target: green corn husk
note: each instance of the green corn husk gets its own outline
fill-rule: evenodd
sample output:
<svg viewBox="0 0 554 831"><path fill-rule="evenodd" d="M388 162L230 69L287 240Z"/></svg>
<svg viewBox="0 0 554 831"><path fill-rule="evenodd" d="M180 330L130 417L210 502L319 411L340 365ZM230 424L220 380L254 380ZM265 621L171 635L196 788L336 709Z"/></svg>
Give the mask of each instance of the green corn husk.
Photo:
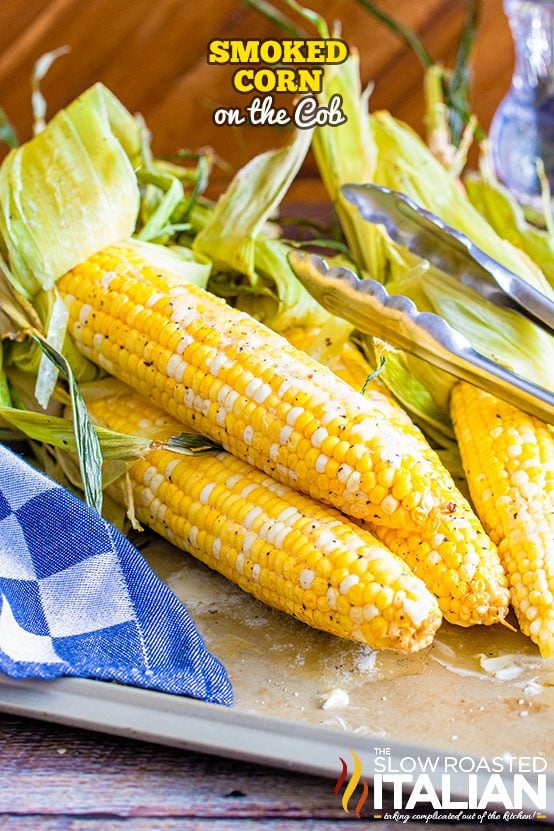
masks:
<svg viewBox="0 0 554 831"><path fill-rule="evenodd" d="M59 352L66 341L67 311L54 289L56 280L77 264L107 245L129 237L134 229L139 206L139 191L134 167L140 163L141 144L138 124L112 93L99 83L93 86L54 117L48 126L44 126L44 102L37 113L38 102L43 102L37 85L43 72L38 65L35 74L35 111L40 132L31 140L11 151L0 167L0 245L7 261L4 275L18 295L31 302L40 291L51 293L45 322L47 342ZM36 398L45 408L56 382L57 370L44 354L38 364ZM56 53L44 56L47 67ZM82 370L85 365L81 359L78 363Z"/></svg>
<svg viewBox="0 0 554 831"><path fill-rule="evenodd" d="M452 70L440 64L435 63L418 34L386 11L369 0L356 0L360 5L398 37L410 48L425 70L426 114L426 124L429 147L449 168L452 160L452 153L465 155L467 151L463 146L469 137L475 132L480 139L483 135L474 115L470 113L469 94L471 75L470 60L481 16L481 0L464 0L464 19Z"/></svg>
<svg viewBox="0 0 554 831"><path fill-rule="evenodd" d="M477 350L542 386L551 387L554 361L554 341L547 334L515 313L497 308L437 269L391 241L382 227L363 223L362 234L352 241L352 226L346 224L344 231L352 250L371 250L371 257L366 260L371 276L385 284L390 294L405 294L415 302L419 310L435 312L464 334ZM457 179L445 169L416 134L385 112L371 114L368 118L372 136L371 164L375 158L373 181L409 195L415 201L472 238L477 245L547 295L554 296L544 276L525 254L501 238L472 205ZM427 428L452 436L448 402L454 378L422 361L390 349L385 349L387 360L381 377L402 404ZM332 154L320 152L316 156L325 183L332 198L344 180ZM354 167L358 158L360 174L352 178L359 182L366 162L362 145L358 142L358 153L351 152ZM348 122L339 129L346 131L351 127ZM317 128L314 139L316 143L321 129ZM354 125L351 136L358 133ZM326 146L320 141L320 149Z"/></svg>
<svg viewBox="0 0 554 831"><path fill-rule="evenodd" d="M0 142L5 144L11 149L16 147L20 144L17 132L4 110L0 106Z"/></svg>
<svg viewBox="0 0 554 831"><path fill-rule="evenodd" d="M77 453L77 445L75 439L72 422L68 419L36 412L28 411L2 406L0 410L0 417L22 433L26 437L35 441L48 444L73 453ZM136 437L130 437L95 427L104 458L115 458L125 460L137 459L152 446L149 440Z"/></svg>
<svg viewBox="0 0 554 831"><path fill-rule="evenodd" d="M258 155L239 170L227 190L218 201L208 223L197 235L193 244L193 250L210 258L217 270L238 272L247 276L253 286L258 278L255 266L255 241L268 219L279 204L303 162L310 144L311 132L307 130L297 130L292 138L283 148Z"/></svg>
<svg viewBox="0 0 554 831"><path fill-rule="evenodd" d="M148 437L143 433L139 436L123 434L96 425L95 429L104 459L113 459L121 461L133 461L143 457L145 453L154 448L166 449L185 455L194 455L207 452L220 451L221 447L209 439L199 435L183 433L171 438L167 442L161 443ZM73 425L70 419L2 405L0 409L0 418L7 422L29 439L54 446L71 453L78 453L78 447L74 433Z"/></svg>
<svg viewBox="0 0 554 831"><path fill-rule="evenodd" d="M251 294L240 295L237 305L259 319L275 331L280 333L297 326L306 327L312 326L325 329L332 327L335 348L339 351L342 344L346 341L353 329L352 325L341 319L331 315L311 297L293 273L288 262L289 246L277 240L261 238L256 241L255 250L255 269L264 284L271 287L275 295L256 296ZM335 265L344 264L344 257L327 258Z"/></svg>
<svg viewBox="0 0 554 831"><path fill-rule="evenodd" d="M343 198L339 188L346 183L358 184L373 181L377 159L376 149L371 134L367 117L370 88L362 91L360 82L358 54L354 50L343 64L326 67L322 92L318 97L320 104L327 106L333 95L341 95L342 108L347 120L344 124L333 127L329 126L315 128L313 139L314 155L328 194L333 203L354 259L361 266L374 274L380 260L379 247L379 238L372 234L356 208Z"/></svg>
<svg viewBox="0 0 554 831"><path fill-rule="evenodd" d="M237 306L251 314L278 332L297 326L332 326L346 339L352 328L349 324L328 314L307 292L292 272L287 257L291 249L286 243L269 235L268 220L279 204L305 157L310 141L310 132L298 130L284 147L258 155L239 171L215 206L196 204L190 214L190 221L197 234L193 242L194 253L209 256L214 263L215 273L210 284L214 291L224 296L235 297Z"/></svg>
<svg viewBox="0 0 554 831"><path fill-rule="evenodd" d="M11 406L11 397L9 389L7 377L3 365L3 349L1 341L0 344L0 407L7 407Z"/></svg>
<svg viewBox="0 0 554 831"><path fill-rule="evenodd" d="M56 388L56 402L51 402L48 413L37 412L29 377L19 369L10 369L7 374L12 397L2 395L2 381L6 379L0 365L0 440L27 440L34 456L29 459L52 478L78 495L86 490L79 459L80 451L71 414L72 396L61 387ZM141 429L138 435L125 435L96 424L94 431L102 456L101 483L102 495L101 514L122 529L126 522L126 512L104 492L117 479L128 476L129 465L153 449L164 448L185 455L195 455L208 452L220 452L222 447L208 438L195 434L184 433L171 437L165 442L159 442L157 427ZM116 379L110 377L83 384L82 389L84 401L127 393L129 389ZM127 515L133 527L139 527L134 515L131 490L128 494Z"/></svg>
<svg viewBox="0 0 554 831"><path fill-rule="evenodd" d="M481 152L480 170L465 177L464 182L470 201L496 232L501 237L525 252L536 265L540 268L554 290L554 234L551 217L547 215L546 228L540 228L527 221L524 211L517 201L495 176L489 156L488 147L484 145Z"/></svg>
<svg viewBox="0 0 554 831"><path fill-rule="evenodd" d="M458 178L466 165L467 157L475 136L479 129L476 117L468 114L466 124L456 145L453 140L450 119L451 111L445 100L444 90L449 72L441 65L432 64L426 71L424 76L426 141L429 148L433 154L446 169L453 179Z"/></svg>
<svg viewBox="0 0 554 831"><path fill-rule="evenodd" d="M374 182L400 191L411 197L416 203L440 216L448 224L468 235L478 247L515 272L540 291L554 298L554 293L540 270L518 249L500 238L497 234L470 202L458 181L450 176L433 156L423 141L406 125L395 119L387 112L372 113L370 121L377 150L378 160Z"/></svg>
<svg viewBox="0 0 554 831"><path fill-rule="evenodd" d="M190 231L191 225L189 220L190 214L207 185L212 164L212 152L208 150L199 154L181 151L178 157L184 161L196 161L194 168L152 158L147 133L143 141L143 167L137 172L141 188L141 203L138 228L136 234L138 238L164 245L177 243L181 235Z"/></svg>
<svg viewBox="0 0 554 831"><path fill-rule="evenodd" d="M415 302L419 310L435 312L464 334L476 349L547 389L552 385L551 368L554 362L554 343L550 336L514 312L498 308L431 265L424 269L412 269L419 260L403 248L389 244L395 255L388 261L396 266L388 270L387 288L390 293L405 294ZM478 246L547 295L554 296L543 274L520 250L500 238L471 204L458 182L449 175L415 134L387 113L378 113L370 118L378 152L376 182L406 193L416 201L471 237ZM420 361L406 357L403 362L431 393L435 402L447 417L447 400L454 379ZM397 394L402 387L395 385L393 391ZM402 256L403 264L398 265L398 254Z"/></svg>
<svg viewBox="0 0 554 831"><path fill-rule="evenodd" d="M68 418L16 408L4 401L0 406L0 437L5 440L28 440L38 466L49 476L78 495L83 491L84 485L78 458L79 452L72 421ZM164 448L183 455L195 455L208 452L220 452L222 448L211 440L198 435L183 433L162 442L148 436L147 431L141 431L141 435L122 434L97 425L95 431L104 461L102 467L102 488L104 492L115 480L129 477L128 466L152 449ZM142 531L135 517L130 487L127 494L127 509L120 507L108 494L103 493L101 509L102 516L123 531L129 519L132 527ZM104 387L103 395L107 394Z"/></svg>
<svg viewBox="0 0 554 831"><path fill-rule="evenodd" d="M15 288L23 296L30 300L40 289L51 289L57 279L80 262L107 245L126 239L133 233L139 206L139 191L134 167L140 163L140 137L137 122L108 89L97 83L56 115L44 130L28 142L11 151L0 167L0 230Z"/></svg>

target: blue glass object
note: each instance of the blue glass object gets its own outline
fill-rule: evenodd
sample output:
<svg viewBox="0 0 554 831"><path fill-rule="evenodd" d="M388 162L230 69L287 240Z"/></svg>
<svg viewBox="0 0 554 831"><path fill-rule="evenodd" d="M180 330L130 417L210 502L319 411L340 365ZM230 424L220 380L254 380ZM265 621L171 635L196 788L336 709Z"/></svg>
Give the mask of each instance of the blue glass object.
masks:
<svg viewBox="0 0 554 831"><path fill-rule="evenodd" d="M516 51L516 60L511 88L494 116L490 131L494 164L498 177L512 192L519 201L534 208L539 208L541 191L536 165L536 158L542 159L553 193L554 189L554 0L504 0L504 8L509 19Z"/></svg>

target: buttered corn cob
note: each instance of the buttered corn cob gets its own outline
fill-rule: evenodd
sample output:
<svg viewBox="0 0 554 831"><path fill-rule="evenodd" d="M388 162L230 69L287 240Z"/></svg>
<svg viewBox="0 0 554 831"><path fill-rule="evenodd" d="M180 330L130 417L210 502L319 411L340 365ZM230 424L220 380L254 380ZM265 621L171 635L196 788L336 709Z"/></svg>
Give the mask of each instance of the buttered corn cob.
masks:
<svg viewBox="0 0 554 831"><path fill-rule="evenodd" d="M353 517L371 522L374 531L424 576L448 619L461 624L492 623L506 616L508 595L497 552L439 460L407 415L377 390L361 396L331 372L250 317L203 290L144 263L132 248L121 244L104 250L63 276L57 285L69 308L71 334L85 355L147 396L181 422L221 443L228 451L285 484L337 508Z"/></svg>
<svg viewBox="0 0 554 831"><path fill-rule="evenodd" d="M137 516L144 523L225 576L262 601L326 632L381 648L415 651L429 645L441 619L437 603L420 579L416 578L402 561L366 532L334 511L273 480L225 452L190 457L156 449L132 465L130 472ZM149 438L164 440L182 431L182 425L139 395L131 392L114 398L92 401L88 406L95 421L120 432L139 434L147 432Z"/></svg>
<svg viewBox="0 0 554 831"><path fill-rule="evenodd" d="M400 555L423 580L438 598L441 609L448 620L457 623L473 623L479 615L493 617L489 609L490 597L495 596L500 609L507 604L504 576L495 553L491 555L489 542L482 529L470 525L462 515L444 516L434 536L423 540L416 535L406 533L401 529L386 529L368 526L390 549ZM348 340L330 363L334 372L354 388L360 390L371 373L371 366L358 349ZM311 352L320 339L320 330L299 327L286 333L286 337L300 349ZM405 415L384 384L375 376L364 393L371 400L374 393L385 395L392 411ZM475 548L482 546L481 556L476 556L468 543L468 536L473 540ZM435 455L428 445L426 451L431 455Z"/></svg>
<svg viewBox="0 0 554 831"><path fill-rule="evenodd" d="M508 575L511 598L522 631L538 644L544 658L554 657L554 439L552 428L535 418L464 382L460 382L454 388L451 400L451 412L463 464L473 501L486 529L499 548L500 555Z"/></svg>

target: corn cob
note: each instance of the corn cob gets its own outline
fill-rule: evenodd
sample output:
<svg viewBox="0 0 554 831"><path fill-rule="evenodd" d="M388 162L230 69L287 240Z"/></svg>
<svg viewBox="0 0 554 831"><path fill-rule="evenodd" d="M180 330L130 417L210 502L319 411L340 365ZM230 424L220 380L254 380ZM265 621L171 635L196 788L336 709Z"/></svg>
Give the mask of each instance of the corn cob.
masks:
<svg viewBox="0 0 554 831"><path fill-rule="evenodd" d="M465 614L466 599L464 595L473 595L477 606L479 594L486 606L488 588L496 583L503 587L504 581L496 559L487 558L488 544L483 534L483 556L479 562L472 562L463 556L467 530L454 515L449 523L449 517L444 518L431 547L427 541L423 542L403 533L400 529L380 530L367 523L367 527L383 540L391 550L400 555L438 597L441 609L448 620L458 623ZM339 353L329 363L335 373L354 388L360 390L372 371L370 364L353 344L347 341ZM298 328L285 332L287 339L300 349L310 353L322 334L317 328ZM403 412L379 377L374 377L368 386L365 394L370 397L376 391L388 397L391 408ZM499 603L505 603L505 593L498 593ZM438 560L438 555L445 560L444 565ZM428 446L428 453L434 454ZM487 589L483 592L484 584Z"/></svg>
<svg viewBox="0 0 554 831"><path fill-rule="evenodd" d="M463 381L454 387L451 399L451 412L461 456L473 501L486 530L498 546L501 558L508 575L511 598L522 631L538 644L543 658L554 657L554 437L551 427Z"/></svg>
<svg viewBox="0 0 554 831"><path fill-rule="evenodd" d="M155 449L130 468L136 512L139 520L225 576L262 601L326 632L365 643L375 648L389 648L412 652L429 645L441 619L436 599L400 559L389 552L369 534L335 512L279 483L225 452L192 457ZM145 399L131 391L125 395L90 402L89 409L95 421L117 431L138 434L146 432L150 438L164 440L182 431L182 425Z"/></svg>
<svg viewBox="0 0 554 831"><path fill-rule="evenodd" d="M447 619L464 625L496 622L507 613L507 591L497 552L437 457L405 413L376 390L362 397L325 367L301 353L263 325L210 294L167 273L147 266L130 246L122 245L106 249L65 275L57 285L69 308L70 331L85 356L142 392L183 423L221 443L225 449L283 483L336 507L352 517L369 520L373 529L415 567L432 588Z"/></svg>

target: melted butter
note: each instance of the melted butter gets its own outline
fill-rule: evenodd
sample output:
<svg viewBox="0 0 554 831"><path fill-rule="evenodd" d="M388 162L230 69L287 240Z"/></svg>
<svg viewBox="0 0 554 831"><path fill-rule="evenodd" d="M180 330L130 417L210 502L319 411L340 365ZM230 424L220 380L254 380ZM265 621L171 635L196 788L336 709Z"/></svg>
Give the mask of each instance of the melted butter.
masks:
<svg viewBox="0 0 554 831"><path fill-rule="evenodd" d="M349 707L350 699L348 694L343 688L337 688L320 694L320 707L324 710Z"/></svg>
<svg viewBox="0 0 554 831"><path fill-rule="evenodd" d="M502 625L475 627L464 629L447 624L443 624L436 637L429 656L448 671L461 676L472 677L487 681L512 682L514 688L523 689L527 695L539 694L546 686L554 686L554 659L546 660L540 657L537 647L527 638L519 632L515 632Z"/></svg>

